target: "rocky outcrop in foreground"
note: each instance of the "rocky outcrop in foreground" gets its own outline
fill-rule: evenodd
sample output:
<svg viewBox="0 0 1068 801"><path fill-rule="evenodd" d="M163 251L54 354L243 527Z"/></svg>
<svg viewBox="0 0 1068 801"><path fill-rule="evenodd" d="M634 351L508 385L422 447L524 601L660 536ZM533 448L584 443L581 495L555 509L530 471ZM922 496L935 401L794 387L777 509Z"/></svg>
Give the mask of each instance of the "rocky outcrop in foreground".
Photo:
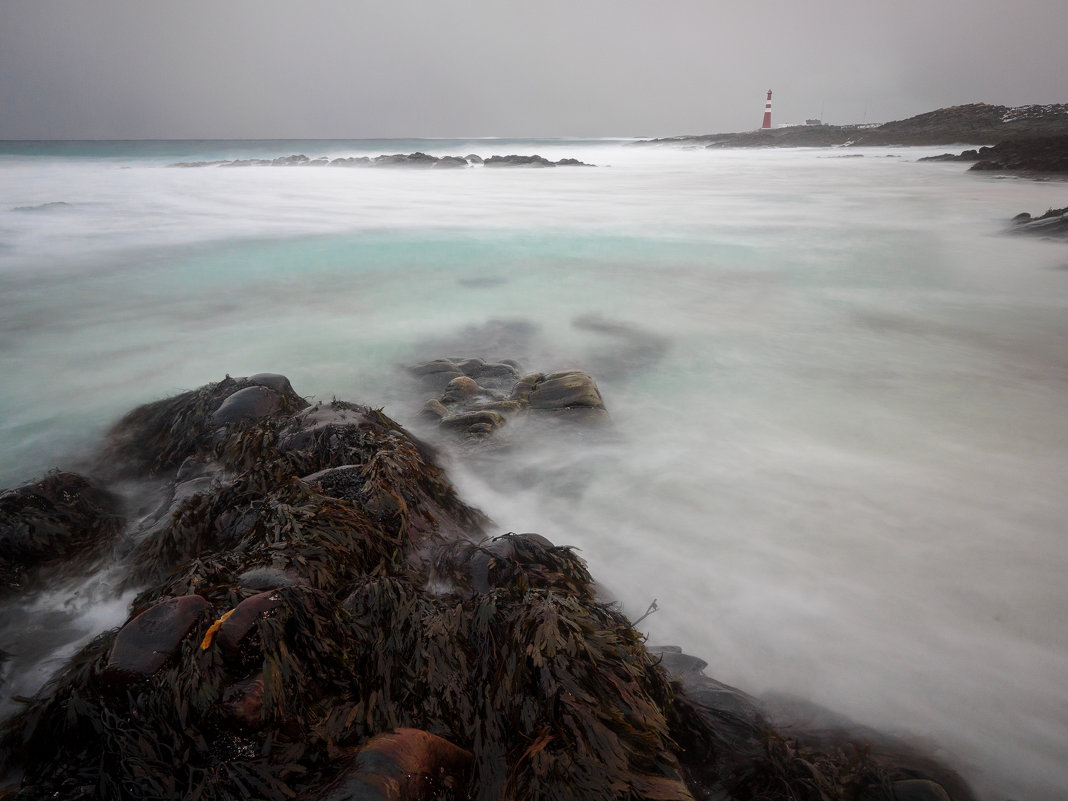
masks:
<svg viewBox="0 0 1068 801"><path fill-rule="evenodd" d="M331 159L324 157L313 158L300 154L270 159L249 159L185 162L173 163L170 167L192 168L197 167L236 167L259 166L289 167L302 166L361 167L404 167L446 169L472 166L501 167L532 167L541 168L563 166L594 166L572 158L566 158L553 162L539 155L521 155L491 156L485 159L473 153L465 157L453 156L438 157L420 152L410 154L393 154L376 156L342 157Z"/></svg>
<svg viewBox="0 0 1068 801"><path fill-rule="evenodd" d="M460 499L430 449L376 409L343 401L309 404L278 374L223 381L133 410L115 425L90 480L62 473L2 496L4 557L17 564L8 592L32 593L20 579L41 560L73 562L86 547L110 549L110 559L139 590L126 623L88 643L0 732L0 767L9 787L0 797L21 799L301 799L305 801L499 799L702 801L729 799L941 801L971 797L954 773L882 737L826 730L817 735L783 729L756 699L704 676L703 663L672 648L650 649L618 608L599 599L586 565L570 550L533 533L491 536L495 525ZM159 508L118 533L109 488L149 479L166 488ZM477 380L506 386L513 376L496 365L466 361L434 372ZM523 391L560 397L575 389L569 378L546 376Z"/></svg>

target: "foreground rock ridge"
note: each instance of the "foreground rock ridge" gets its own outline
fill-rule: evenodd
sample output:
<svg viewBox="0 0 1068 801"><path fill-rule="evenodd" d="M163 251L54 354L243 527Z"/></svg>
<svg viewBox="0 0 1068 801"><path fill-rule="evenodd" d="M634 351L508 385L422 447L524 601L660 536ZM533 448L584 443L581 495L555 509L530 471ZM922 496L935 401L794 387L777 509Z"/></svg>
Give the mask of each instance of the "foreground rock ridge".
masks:
<svg viewBox="0 0 1068 801"><path fill-rule="evenodd" d="M845 799L931 801L972 798L953 771L889 738L821 725L815 733L796 728L754 698L704 675L705 663L672 647L650 648L617 606L603 602L582 559L536 534L496 534L495 524L460 499L432 450L377 409L344 401L309 404L282 375L264 374L224 380L132 410L114 426L88 477L62 472L0 495L1 574L7 599L27 598L66 572L91 569L97 557L125 567L126 584L139 590L125 624L92 640L2 727L0 750L4 799L420 799L549 799L681 801L723 799ZM543 392L547 409L604 409L591 378L570 371L542 375L518 394ZM421 373L442 390L471 375L514 388L512 373L495 363L442 360ZM119 491L139 480L162 489L159 507L146 515L126 508Z"/></svg>

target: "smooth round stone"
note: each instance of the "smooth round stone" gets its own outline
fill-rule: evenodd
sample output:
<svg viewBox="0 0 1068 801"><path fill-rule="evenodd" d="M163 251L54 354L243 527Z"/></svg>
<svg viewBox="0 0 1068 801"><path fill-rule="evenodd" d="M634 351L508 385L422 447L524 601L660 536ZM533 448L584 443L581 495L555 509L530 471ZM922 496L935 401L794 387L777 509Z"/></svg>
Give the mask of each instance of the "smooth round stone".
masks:
<svg viewBox="0 0 1068 801"><path fill-rule="evenodd" d="M549 374L531 390L529 398L532 407L539 409L559 409L573 407L604 408L603 400L592 378L584 372L575 370Z"/></svg>
<svg viewBox="0 0 1068 801"><path fill-rule="evenodd" d="M276 591L272 590L249 597L238 604L220 626L215 639L223 653L229 656L237 653L241 642L249 633L260 617L281 605L281 598Z"/></svg>
<svg viewBox="0 0 1068 801"><path fill-rule="evenodd" d="M234 424L258 419L279 411L282 406L282 394L272 389L261 386L252 386L235 392L226 398L212 416L211 421L213 425Z"/></svg>
<svg viewBox="0 0 1068 801"><path fill-rule="evenodd" d="M468 399L478 394L480 390L479 386L475 380L466 376L460 376L449 381L440 400L445 404L453 403Z"/></svg>
<svg viewBox="0 0 1068 801"><path fill-rule="evenodd" d="M198 595L186 595L164 601L148 609L126 624L117 635L112 647L106 667L106 675L112 678L141 678L153 675L176 653L180 644L196 623L211 607L210 602Z"/></svg>
<svg viewBox="0 0 1068 801"><path fill-rule="evenodd" d="M289 380L285 375L270 373L260 373L249 377L249 381L256 385L272 389L284 395L297 395Z"/></svg>
<svg viewBox="0 0 1068 801"><path fill-rule="evenodd" d="M448 414L448 408L442 403L434 398L425 403L420 413L421 417L432 420L440 420Z"/></svg>

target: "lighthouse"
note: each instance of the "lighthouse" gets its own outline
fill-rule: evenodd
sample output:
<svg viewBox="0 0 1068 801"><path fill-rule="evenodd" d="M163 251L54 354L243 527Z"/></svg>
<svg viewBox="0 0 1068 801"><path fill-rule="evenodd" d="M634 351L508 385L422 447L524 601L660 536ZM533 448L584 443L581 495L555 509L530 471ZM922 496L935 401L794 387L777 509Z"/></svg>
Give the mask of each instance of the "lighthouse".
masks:
<svg viewBox="0 0 1068 801"><path fill-rule="evenodd" d="M761 130L771 130L771 108L772 90L769 89L767 93L767 97Z"/></svg>

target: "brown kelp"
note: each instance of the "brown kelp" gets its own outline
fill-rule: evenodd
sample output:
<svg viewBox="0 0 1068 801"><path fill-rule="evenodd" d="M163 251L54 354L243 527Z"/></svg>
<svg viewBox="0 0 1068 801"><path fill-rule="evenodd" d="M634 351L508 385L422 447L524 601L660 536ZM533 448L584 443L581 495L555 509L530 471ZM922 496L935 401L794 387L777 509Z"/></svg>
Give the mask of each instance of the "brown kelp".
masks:
<svg viewBox="0 0 1068 801"><path fill-rule="evenodd" d="M758 799L893 799L905 780L926 779L847 741L806 742L779 733L753 698L703 676L701 662L670 648L651 650L617 606L601 602L593 579L577 553L533 533L486 537L489 520L460 500L431 449L375 409L344 402L307 405L279 375L224 381L133 411L115 428L107 451L123 465L115 474L170 475L170 494L157 512L131 533L128 581L141 587L126 624L91 641L0 731L0 763L17 799L262 799L434 801L520 799L555 801ZM912 781L912 795L939 785Z"/></svg>

